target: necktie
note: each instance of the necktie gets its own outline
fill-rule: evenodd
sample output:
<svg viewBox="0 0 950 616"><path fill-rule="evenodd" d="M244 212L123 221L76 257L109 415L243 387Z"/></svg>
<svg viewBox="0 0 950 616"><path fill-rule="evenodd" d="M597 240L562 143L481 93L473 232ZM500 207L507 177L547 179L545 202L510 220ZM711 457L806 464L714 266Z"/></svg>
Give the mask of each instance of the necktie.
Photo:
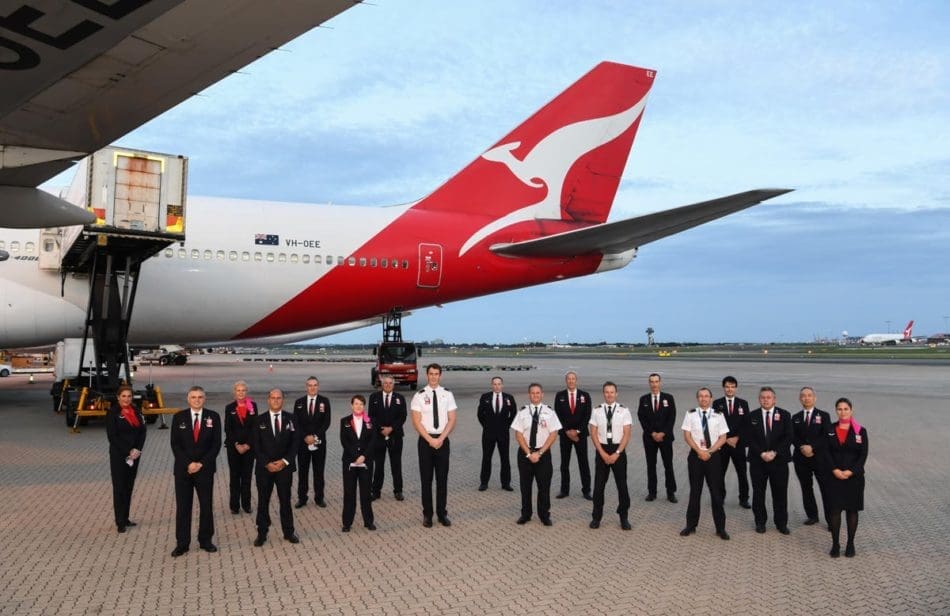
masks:
<svg viewBox="0 0 950 616"><path fill-rule="evenodd" d="M606 420L607 424L606 428L607 444L613 444L612 437L612 420L614 408L615 406L611 405L607 407L606 416Z"/></svg>
<svg viewBox="0 0 950 616"><path fill-rule="evenodd" d="M309 415L312 419L314 412L314 399L310 397L309 408Z"/></svg>
<svg viewBox="0 0 950 616"><path fill-rule="evenodd" d="M194 421L193 426L193 438L195 443L199 442L198 441L200 430L200 414L193 414Z"/></svg>
<svg viewBox="0 0 950 616"><path fill-rule="evenodd" d="M658 412L659 406L659 399L658 395L653 397L654 405L654 412Z"/></svg>
<svg viewBox="0 0 950 616"><path fill-rule="evenodd" d="M432 390L433 402L432 401L433 424L433 428L437 430L440 425L439 421L439 417L438 400L436 390Z"/></svg>
<svg viewBox="0 0 950 616"><path fill-rule="evenodd" d="M771 410L767 412L766 433L766 437L770 436L772 429L772 412Z"/></svg>
<svg viewBox="0 0 950 616"><path fill-rule="evenodd" d="M811 411L809 410L810 411L806 411L805 418L805 422L806 426L810 426Z"/></svg>
<svg viewBox="0 0 950 616"><path fill-rule="evenodd" d="M500 399L501 398L500 394L496 394L495 397L495 410L496 414L500 412L501 408L501 404Z"/></svg>
<svg viewBox="0 0 950 616"><path fill-rule="evenodd" d="M728 400L728 412L730 416L732 415L733 411L733 400L729 399L731 400Z"/></svg>
<svg viewBox="0 0 950 616"><path fill-rule="evenodd" d="M711 440L708 425L707 411L704 410L702 413L702 423L703 435L705 442L705 446L707 449L711 447Z"/></svg>
<svg viewBox="0 0 950 616"><path fill-rule="evenodd" d="M280 418L280 414L279 413L274 415L274 433L275 437L278 436L281 430Z"/></svg>
<svg viewBox="0 0 950 616"><path fill-rule="evenodd" d="M569 395L570 397L569 404L572 415L575 411L575 394L572 390Z"/></svg>
<svg viewBox="0 0 950 616"><path fill-rule="evenodd" d="M384 398L384 407L388 412L390 405L390 394L387 393Z"/></svg>
<svg viewBox="0 0 950 616"><path fill-rule="evenodd" d="M538 407L534 407L529 439L529 449L533 451L533 450L537 449L537 435L539 423L539 412Z"/></svg>

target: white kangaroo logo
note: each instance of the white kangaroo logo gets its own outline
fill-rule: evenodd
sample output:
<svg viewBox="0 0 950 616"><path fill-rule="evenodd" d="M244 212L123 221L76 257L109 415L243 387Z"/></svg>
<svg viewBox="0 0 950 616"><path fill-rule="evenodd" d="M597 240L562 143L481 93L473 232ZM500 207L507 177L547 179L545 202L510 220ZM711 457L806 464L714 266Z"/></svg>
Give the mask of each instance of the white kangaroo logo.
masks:
<svg viewBox="0 0 950 616"><path fill-rule="evenodd" d="M647 95L628 109L614 115L576 122L556 130L543 139L521 161L511 153L520 146L520 141L503 144L486 151L481 157L487 160L504 164L524 184L536 188L547 187L547 194L542 200L514 211L480 228L462 246L458 256L463 255L478 242L494 232L510 225L534 219L561 220L561 207L560 198L566 176L573 164L584 154L611 141L626 131L642 115Z"/></svg>

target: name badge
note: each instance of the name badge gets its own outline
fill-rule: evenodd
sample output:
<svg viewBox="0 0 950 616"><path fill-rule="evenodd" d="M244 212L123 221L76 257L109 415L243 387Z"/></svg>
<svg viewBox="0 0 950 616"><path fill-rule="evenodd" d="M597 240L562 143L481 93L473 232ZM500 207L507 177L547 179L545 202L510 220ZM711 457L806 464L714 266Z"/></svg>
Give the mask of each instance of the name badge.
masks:
<svg viewBox="0 0 950 616"><path fill-rule="evenodd" d="M857 444L861 444L862 443L862 439L861 435L855 435L855 441Z"/></svg>

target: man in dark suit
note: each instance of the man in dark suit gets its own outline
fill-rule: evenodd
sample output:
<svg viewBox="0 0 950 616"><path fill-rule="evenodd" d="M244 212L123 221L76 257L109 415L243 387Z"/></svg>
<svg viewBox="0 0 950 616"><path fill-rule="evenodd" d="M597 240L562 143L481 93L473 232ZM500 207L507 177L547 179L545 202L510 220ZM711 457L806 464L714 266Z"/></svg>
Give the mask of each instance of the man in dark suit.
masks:
<svg viewBox="0 0 950 616"><path fill-rule="evenodd" d="M759 399L760 407L751 411L746 426L746 441L748 445L749 468L753 494L752 505L757 533L764 533L767 516L765 501L765 489L770 484L772 496L774 522L780 533L789 535L787 507L788 464L790 460L789 450L792 442L792 427L791 416L786 410L776 407L776 395L771 387L765 386L760 389Z"/></svg>
<svg viewBox="0 0 950 616"><path fill-rule="evenodd" d="M208 552L216 552L217 548L212 542L214 531L212 508L213 481L216 468L216 459L221 447L221 419L215 411L203 408L205 397L204 389L196 385L189 389L187 396L189 408L181 411L173 417L170 434L170 444L174 459L174 473L176 504L176 546L171 555L176 558L189 550L191 534L193 495L197 493L199 504L199 520L198 539L200 548Z"/></svg>
<svg viewBox="0 0 950 616"><path fill-rule="evenodd" d="M501 465L500 476L502 488L507 491L513 491L511 484L511 473L509 452L510 434L510 426L517 412L515 400L511 394L503 392L503 379L499 376L494 376L491 380L492 391L481 395L477 409L477 418L482 427L482 458L479 491L486 491L491 474L491 461L494 449L497 445Z"/></svg>
<svg viewBox="0 0 950 616"><path fill-rule="evenodd" d="M587 392L577 388L578 379L575 371L568 371L565 376L566 389L556 392L554 409L562 428L559 433L561 482L560 491L555 498L561 499L568 496L570 489L570 461L572 449L576 451L581 482L582 494L585 499L592 500L591 489L591 478L587 439L589 431L588 425L591 417L592 408L591 397Z"/></svg>
<svg viewBox="0 0 950 616"><path fill-rule="evenodd" d="M823 470L821 466L827 441L825 434L831 425L830 414L815 407L816 395L812 388L806 386L801 389L799 398L803 409L792 417L794 450L793 457L793 465L801 487L803 504L807 518L804 525L814 525L819 521L817 504L813 488L813 480L817 481L822 500L825 522L829 524L828 500L826 496Z"/></svg>
<svg viewBox="0 0 950 616"><path fill-rule="evenodd" d="M661 391L661 376L653 372L648 378L650 393L642 396L639 401L638 410L638 419L643 431L643 441L648 473L648 490L647 501L655 501L657 493L657 451L662 459L665 472L665 484L668 500L674 503L678 502L675 493L677 488L673 464L673 448L676 408L673 396Z"/></svg>
<svg viewBox="0 0 950 616"><path fill-rule="evenodd" d="M723 499L726 495L725 477L731 460L737 476L739 503L742 508L749 509L749 485L747 475L747 460L746 445L743 440L744 424L748 417L750 409L747 401L736 396L738 383L735 377L727 376L722 379L724 396L713 402L713 409L721 414L726 419L729 429L726 443L721 450L721 471L723 479Z"/></svg>
<svg viewBox="0 0 950 616"><path fill-rule="evenodd" d="M314 375L306 380L307 394L295 400L293 412L299 441L297 448L298 476L298 498L295 508L301 508L307 503L308 495L309 471L313 468L314 501L320 507L326 507L324 488L324 474L327 450L326 432L330 425L330 403L328 398L319 394L319 381Z"/></svg>
<svg viewBox="0 0 950 616"><path fill-rule="evenodd" d="M295 427L293 414L283 411L283 392L275 388L270 391L268 397L269 412L258 415L257 424L253 430L251 451L255 454L257 462L256 471L256 480L258 491L257 536L253 544L259 548L265 543L271 522L269 511L270 498L275 486L278 495L281 526L284 539L294 544L299 543L294 527L291 493L299 430Z"/></svg>
<svg viewBox="0 0 950 616"><path fill-rule="evenodd" d="M381 381L382 391L376 392L370 395L368 405L369 417L377 433L374 449L369 456L373 459L373 472L371 496L373 500L380 498L383 483L386 457L388 452L395 500L403 501L403 480L401 462L404 437L404 424L407 418L407 406L404 397L394 391L394 379L390 376L382 376Z"/></svg>

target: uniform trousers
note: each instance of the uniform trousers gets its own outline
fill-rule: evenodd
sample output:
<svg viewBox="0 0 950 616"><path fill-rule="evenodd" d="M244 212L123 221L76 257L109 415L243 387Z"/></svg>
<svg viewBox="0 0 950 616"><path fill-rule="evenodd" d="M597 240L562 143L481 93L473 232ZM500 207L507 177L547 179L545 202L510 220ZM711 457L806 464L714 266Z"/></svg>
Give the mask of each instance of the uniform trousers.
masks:
<svg viewBox="0 0 950 616"><path fill-rule="evenodd" d="M314 451L310 451L308 446L303 441L299 444L297 456L298 484L298 499L304 501L308 498L309 473L312 466L313 474L314 500L319 501L324 500L325 494L324 488L325 484L324 476L326 457L326 445L325 436L316 435L322 441Z"/></svg>
<svg viewBox="0 0 950 616"><path fill-rule="evenodd" d="M283 470L273 473L263 468L258 468L256 475L256 482L258 490L258 508L256 522L259 533L266 535L271 525L271 519L269 511L270 499L275 487L278 495L280 519L283 535L288 536L294 534L294 528L293 513L291 505L291 489L293 478L293 472L286 466Z"/></svg>
<svg viewBox="0 0 950 616"><path fill-rule="evenodd" d="M559 434L561 483L560 492L566 495L570 490L570 461L572 449L576 451L583 495L589 494L591 489L591 476L588 455L588 440L581 436L578 441L574 443L562 430Z"/></svg>
<svg viewBox="0 0 950 616"><path fill-rule="evenodd" d="M496 445L498 450L500 459L500 481L503 486L508 486L511 482L511 471L509 451L510 445L510 434L507 430L500 434L491 432L487 430L483 430L482 437L482 457L480 477L480 484L486 484L490 481L491 473L492 458Z"/></svg>
<svg viewBox="0 0 950 616"><path fill-rule="evenodd" d="M613 473L619 500L617 512L622 519L626 519L630 506L630 498L627 483L627 459L626 452L622 452L615 463L611 465L606 464L598 453L595 457L595 467L592 520L598 521L602 519L606 483L611 472ZM619 448L619 444L601 444L602 448L609 454L613 454Z"/></svg>
<svg viewBox="0 0 950 616"><path fill-rule="evenodd" d="M532 463L519 447L517 458L522 502L521 510L522 516L528 517L532 516L532 482L536 483L538 488L537 503L538 516L542 521L550 517L550 490L553 474L553 463L550 451L543 454L537 463Z"/></svg>
<svg viewBox="0 0 950 616"><path fill-rule="evenodd" d="M668 495L676 493L677 488L673 464L673 450L672 441L665 439L660 443L655 442L649 433L643 433L644 450L646 458L648 479L648 494L657 495L657 452L659 452L664 466L666 491Z"/></svg>
<svg viewBox="0 0 950 616"><path fill-rule="evenodd" d="M686 524L688 528L695 528L698 524L700 517L700 508L704 481L709 488L712 511L716 531L721 532L725 530L725 513L723 504L722 465L722 458L721 451L712 453L709 459L703 462L692 448L687 458L690 489Z"/></svg>
<svg viewBox="0 0 950 616"><path fill-rule="evenodd" d="M776 459L769 463L753 456L749 461L749 468L753 494L752 499L752 507L756 525L764 525L768 518L765 502L766 487L770 487L772 495L773 516L776 527L781 528L786 527L788 522L787 507L787 487L789 475L788 462Z"/></svg>
<svg viewBox="0 0 950 616"><path fill-rule="evenodd" d="M135 460L130 467L126 462L126 456L110 452L110 469L112 482L115 522L117 526L125 526L129 520L130 503L139 464L139 459Z"/></svg>
<svg viewBox="0 0 950 616"><path fill-rule="evenodd" d="M386 455L388 451L394 493L401 493L403 489L403 482L401 460L403 445L403 436L398 436L391 434L388 439L378 435L376 447L374 453L374 467L372 485L372 493L380 494L384 481Z"/></svg>
<svg viewBox="0 0 950 616"><path fill-rule="evenodd" d="M439 449L432 448L421 436L418 441L418 451L423 511L424 517L431 518L433 514L432 489L433 475L436 481L436 503L435 512L439 518L447 517L447 487L450 453L450 442L447 437ZM439 434L429 434L434 438L439 438Z"/></svg>
<svg viewBox="0 0 950 616"><path fill-rule="evenodd" d="M214 473L207 469L202 469L196 473L190 474L178 472L174 474L176 502L176 547L185 548L190 547L192 519L193 498L196 492L199 504L199 522L198 537L199 545L210 544L214 533L214 528L212 508L212 498Z"/></svg>
<svg viewBox="0 0 950 616"><path fill-rule="evenodd" d="M243 454L239 454L231 444L227 449L227 454L229 469L229 502L231 510L235 510L241 507L249 509L251 505L251 483L255 461L254 453L249 450Z"/></svg>
<svg viewBox="0 0 950 616"><path fill-rule="evenodd" d="M745 446L740 440L735 448L725 443L720 451L722 456L721 459L721 473L723 481L723 495L724 499L727 491L725 488L725 478L731 461L737 476L739 502L747 502L749 498L749 484L747 474L747 454Z"/></svg>
<svg viewBox="0 0 950 616"><path fill-rule="evenodd" d="M818 519L818 509L813 486L817 483L822 499L822 503L825 522L829 523L829 504L825 489L825 483L824 474L820 468L817 455L813 455L810 459L803 456L794 456L793 463L795 472L801 487L803 506L808 519Z"/></svg>
<svg viewBox="0 0 950 616"><path fill-rule="evenodd" d="M371 501L371 478L373 474L373 463L368 460L365 468L351 468L348 462L344 462L342 466L343 496L342 524L345 528L351 526L355 516L357 488L359 492L360 509L365 526L373 523L374 519Z"/></svg>

